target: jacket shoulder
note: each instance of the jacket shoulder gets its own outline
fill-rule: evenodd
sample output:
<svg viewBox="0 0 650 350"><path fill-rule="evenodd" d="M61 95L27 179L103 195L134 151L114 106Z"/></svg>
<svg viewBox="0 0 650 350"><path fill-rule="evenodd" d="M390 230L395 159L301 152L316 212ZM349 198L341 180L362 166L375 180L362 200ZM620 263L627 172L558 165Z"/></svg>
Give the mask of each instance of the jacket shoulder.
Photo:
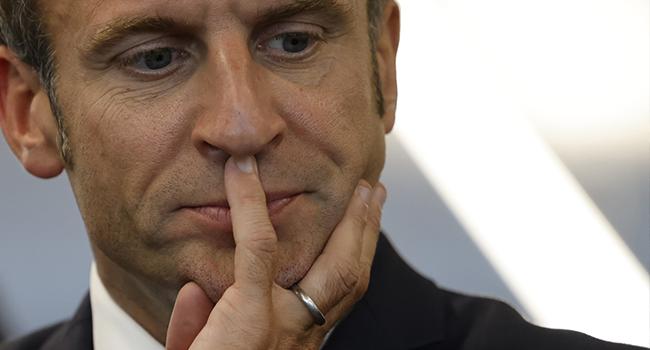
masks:
<svg viewBox="0 0 650 350"><path fill-rule="evenodd" d="M644 349L639 347L603 341L579 332L546 328L534 325L525 320L514 308L503 302L494 299L464 295L459 293L443 290L445 309L445 342L450 348L471 349L536 349L607 350Z"/></svg>
<svg viewBox="0 0 650 350"><path fill-rule="evenodd" d="M64 326L63 322L48 327L25 336L5 343L0 343L0 350L38 350L43 349L44 345Z"/></svg>
<svg viewBox="0 0 650 350"><path fill-rule="evenodd" d="M89 295L87 294L71 320L59 323L26 336L7 343L0 344L0 350L93 350L92 321L92 314Z"/></svg>

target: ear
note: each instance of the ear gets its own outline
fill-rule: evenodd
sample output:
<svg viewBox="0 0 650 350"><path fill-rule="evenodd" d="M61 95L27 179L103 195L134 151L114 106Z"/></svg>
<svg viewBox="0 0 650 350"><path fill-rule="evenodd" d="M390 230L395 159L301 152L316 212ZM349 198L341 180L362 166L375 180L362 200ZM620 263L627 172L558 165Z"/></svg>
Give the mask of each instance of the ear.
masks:
<svg viewBox="0 0 650 350"><path fill-rule="evenodd" d="M49 178L59 175L64 168L65 164L62 159L56 143L58 130L51 110L48 96L41 85L39 77L33 68L24 63L6 46L0 46L0 126L7 142L12 150L28 172L38 177Z"/></svg>
<svg viewBox="0 0 650 350"><path fill-rule="evenodd" d="M397 96L396 67L396 56L399 44L400 32L400 10L398 5L392 0L388 0L384 6L382 19L378 26L378 35L376 49L381 86L384 99L385 113L382 119L387 134L392 130L395 120Z"/></svg>

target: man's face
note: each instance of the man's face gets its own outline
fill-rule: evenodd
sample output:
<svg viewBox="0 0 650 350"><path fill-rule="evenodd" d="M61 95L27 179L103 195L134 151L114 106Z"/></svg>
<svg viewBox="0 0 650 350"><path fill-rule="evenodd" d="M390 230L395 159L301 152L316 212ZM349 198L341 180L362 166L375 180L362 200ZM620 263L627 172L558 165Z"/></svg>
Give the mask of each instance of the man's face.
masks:
<svg viewBox="0 0 650 350"><path fill-rule="evenodd" d="M224 183L224 164L230 155L254 155L258 163L260 176L269 204L270 218L276 230L280 246L280 261L276 281L286 288L302 278L318 255L340 219L360 178L376 183L384 163L384 134L392 128L393 116L380 117L377 113L365 0L298 1L286 0L173 0L69 0L45 2L44 11L58 61L56 90L59 97L75 165L68 173L99 265L114 265L146 283L175 290L190 279L199 283L214 300L232 282L234 244Z"/></svg>

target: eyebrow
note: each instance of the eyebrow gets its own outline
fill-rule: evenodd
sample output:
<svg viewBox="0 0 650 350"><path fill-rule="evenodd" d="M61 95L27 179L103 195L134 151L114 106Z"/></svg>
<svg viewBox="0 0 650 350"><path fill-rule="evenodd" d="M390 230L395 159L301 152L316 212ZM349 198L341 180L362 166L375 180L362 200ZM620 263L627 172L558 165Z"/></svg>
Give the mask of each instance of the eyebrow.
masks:
<svg viewBox="0 0 650 350"><path fill-rule="evenodd" d="M81 49L85 54L96 53L101 53L109 49L118 43L123 39L131 35L148 32L165 32L178 31L180 27L188 31L191 26L185 23L181 23L174 19L166 17L151 17L136 16L118 19L107 24L93 35L87 45Z"/></svg>
<svg viewBox="0 0 650 350"><path fill-rule="evenodd" d="M150 32L167 32L190 31L194 26L169 17L162 17L134 16L118 19L107 24L93 35L88 44L82 47L81 51L86 55L105 52L116 45L125 38L135 34ZM336 0L295 0L290 3L259 10L255 18L255 23L269 23L276 22L289 17L304 13L317 13L327 19L328 22L339 23L349 23L353 17L349 14L354 10L351 5L342 3Z"/></svg>

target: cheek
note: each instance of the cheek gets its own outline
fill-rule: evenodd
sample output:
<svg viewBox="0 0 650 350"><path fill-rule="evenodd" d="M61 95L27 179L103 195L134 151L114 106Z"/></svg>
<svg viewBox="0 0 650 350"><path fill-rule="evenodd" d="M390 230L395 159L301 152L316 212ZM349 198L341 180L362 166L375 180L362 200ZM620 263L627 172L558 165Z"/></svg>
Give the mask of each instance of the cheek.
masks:
<svg viewBox="0 0 650 350"><path fill-rule="evenodd" d="M333 64L337 60L332 56L328 56L324 57L320 57L316 62L310 62L308 65L288 68L278 67L266 67L275 74L286 80L305 87L314 88L318 87L330 73Z"/></svg>
<svg viewBox="0 0 650 350"><path fill-rule="evenodd" d="M81 188L104 194L108 202L122 201L125 208L131 210L136 204L137 198L141 198L146 190L147 186L168 163L175 159L182 146L183 134L190 132L184 123L182 97L170 95L164 98L152 97L144 100L140 91L135 98L133 92L123 88L112 88L98 91L86 90L73 96L63 108L70 132L73 156L77 165L74 174Z"/></svg>
<svg viewBox="0 0 650 350"><path fill-rule="evenodd" d="M372 144L376 142L381 120L375 110L370 70L352 69L343 62L333 61L330 73L325 75L318 86L314 87L293 85L285 81L276 83L271 90L277 92L274 100L280 103L280 115L284 115L290 128L302 142L325 153L338 167L346 170L351 167L365 167L365 163L372 149Z"/></svg>

